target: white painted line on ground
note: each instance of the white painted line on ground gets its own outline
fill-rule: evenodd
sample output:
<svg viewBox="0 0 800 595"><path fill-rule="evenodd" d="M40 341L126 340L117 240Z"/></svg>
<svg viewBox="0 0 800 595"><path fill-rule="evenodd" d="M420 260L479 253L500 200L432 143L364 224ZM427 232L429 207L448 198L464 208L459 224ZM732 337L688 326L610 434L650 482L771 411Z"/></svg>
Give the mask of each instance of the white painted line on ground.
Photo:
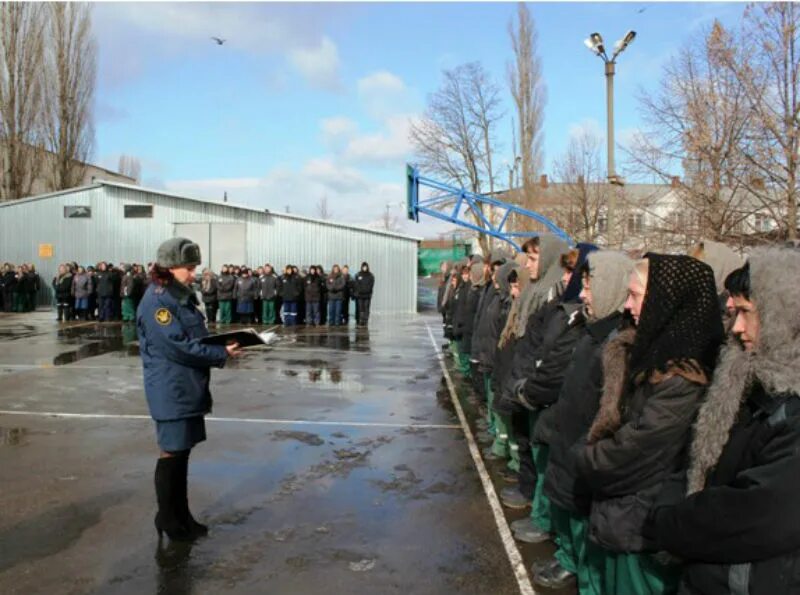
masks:
<svg viewBox="0 0 800 595"><path fill-rule="evenodd" d="M462 426L451 424L435 424L372 422L295 420L282 419L222 417L208 416L205 421L216 422L226 422L281 425L337 426L398 428L421 429L460 429ZM41 417L51 417L73 419L109 419L132 420L151 420L150 415L130 414L79 413L36 411L0 410L0 415L11 415Z"/></svg>
<svg viewBox="0 0 800 595"><path fill-rule="evenodd" d="M524 595L538 595L533 587L522 557L512 535L493 484L481 457L479 449L475 441L456 393L454 385L446 366L443 355L427 322L425 325L447 383L452 402L467 440L469 449L491 508L504 547L518 583L520 592Z"/></svg>

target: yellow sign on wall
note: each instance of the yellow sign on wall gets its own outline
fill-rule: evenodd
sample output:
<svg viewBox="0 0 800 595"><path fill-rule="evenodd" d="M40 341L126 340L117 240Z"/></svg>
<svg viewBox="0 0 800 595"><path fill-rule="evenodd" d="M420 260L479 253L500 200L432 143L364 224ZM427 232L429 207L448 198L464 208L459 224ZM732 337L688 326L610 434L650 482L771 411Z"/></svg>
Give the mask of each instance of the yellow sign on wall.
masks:
<svg viewBox="0 0 800 595"><path fill-rule="evenodd" d="M39 244L39 257L44 259L48 259L53 257L54 250L52 244Z"/></svg>

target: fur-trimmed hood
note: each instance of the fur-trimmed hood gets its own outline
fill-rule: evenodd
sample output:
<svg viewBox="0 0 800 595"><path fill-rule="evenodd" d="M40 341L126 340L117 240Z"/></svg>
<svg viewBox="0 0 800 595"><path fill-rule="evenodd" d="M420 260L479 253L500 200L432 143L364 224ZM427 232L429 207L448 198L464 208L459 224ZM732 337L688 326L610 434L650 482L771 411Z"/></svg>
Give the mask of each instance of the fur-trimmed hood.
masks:
<svg viewBox="0 0 800 595"><path fill-rule="evenodd" d="M736 337L729 337L728 344L723 350L711 384L695 424L688 481L688 494L704 489L708 472L715 467L726 444L740 408L753 382L759 380L768 394L789 394L800 395L800 295L794 285L800 277L800 253L784 248L757 248L750 257L750 297L757 307L760 321L760 331L757 349L746 353Z"/></svg>

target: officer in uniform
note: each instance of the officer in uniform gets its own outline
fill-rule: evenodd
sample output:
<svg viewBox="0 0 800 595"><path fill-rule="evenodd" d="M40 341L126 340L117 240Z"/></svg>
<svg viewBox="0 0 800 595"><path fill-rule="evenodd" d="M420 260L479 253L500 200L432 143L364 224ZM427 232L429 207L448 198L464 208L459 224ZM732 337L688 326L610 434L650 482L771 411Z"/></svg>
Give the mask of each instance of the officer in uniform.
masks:
<svg viewBox="0 0 800 595"><path fill-rule="evenodd" d="M205 318L198 308L197 298L191 287L197 266L201 261L199 246L186 238L173 238L161 244L151 275L152 280L138 307L136 322L143 368L145 392L151 416L156 423L157 441L161 451L155 470L155 483L158 506L155 524L160 538L165 531L171 540L188 541L207 534L207 527L197 522L189 511L187 495L188 460L191 449L206 438L204 415L211 411L212 400L209 388L210 367L223 367L228 357L239 356L238 345L218 346L201 344L200 339L208 335Z"/></svg>

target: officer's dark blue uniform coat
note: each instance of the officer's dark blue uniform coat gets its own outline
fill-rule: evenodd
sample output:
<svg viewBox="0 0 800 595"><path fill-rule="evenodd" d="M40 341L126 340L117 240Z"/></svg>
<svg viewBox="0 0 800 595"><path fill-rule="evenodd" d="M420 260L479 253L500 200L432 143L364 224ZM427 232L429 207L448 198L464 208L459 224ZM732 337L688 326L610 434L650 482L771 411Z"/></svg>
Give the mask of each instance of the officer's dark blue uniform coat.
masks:
<svg viewBox="0 0 800 595"><path fill-rule="evenodd" d="M210 412L212 403L209 387L210 366L222 367L227 359L226 347L201 344L200 339L208 335L205 319L197 307L197 299L190 289L177 282L173 282L163 288L155 283L149 286L137 310L137 330L143 367L145 392L151 416L157 421L173 420L199 416Z"/></svg>

